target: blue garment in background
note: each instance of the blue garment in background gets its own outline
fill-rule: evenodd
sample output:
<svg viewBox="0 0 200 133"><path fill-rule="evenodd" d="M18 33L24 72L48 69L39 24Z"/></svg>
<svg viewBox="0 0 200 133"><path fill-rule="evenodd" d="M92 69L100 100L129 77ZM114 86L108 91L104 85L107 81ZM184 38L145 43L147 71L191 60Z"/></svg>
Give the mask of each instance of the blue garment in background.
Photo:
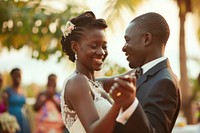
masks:
<svg viewBox="0 0 200 133"><path fill-rule="evenodd" d="M25 96L23 95L21 95L17 93L11 88L7 88L6 91L9 95L8 104L8 109L9 113L15 116L16 116L16 117L21 129L22 130L16 133L31 133L30 128L29 122L27 117L26 117L24 112L23 114L23 107L25 104Z"/></svg>

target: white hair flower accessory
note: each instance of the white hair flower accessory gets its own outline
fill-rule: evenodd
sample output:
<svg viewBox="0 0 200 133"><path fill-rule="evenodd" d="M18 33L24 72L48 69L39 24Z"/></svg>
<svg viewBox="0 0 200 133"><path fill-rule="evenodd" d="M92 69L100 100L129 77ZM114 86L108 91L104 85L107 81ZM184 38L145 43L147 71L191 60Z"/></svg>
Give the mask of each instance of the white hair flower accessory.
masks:
<svg viewBox="0 0 200 133"><path fill-rule="evenodd" d="M75 28L75 25L69 21L68 21L62 31L63 32L63 36L66 38L70 33L71 35L72 30L76 29Z"/></svg>

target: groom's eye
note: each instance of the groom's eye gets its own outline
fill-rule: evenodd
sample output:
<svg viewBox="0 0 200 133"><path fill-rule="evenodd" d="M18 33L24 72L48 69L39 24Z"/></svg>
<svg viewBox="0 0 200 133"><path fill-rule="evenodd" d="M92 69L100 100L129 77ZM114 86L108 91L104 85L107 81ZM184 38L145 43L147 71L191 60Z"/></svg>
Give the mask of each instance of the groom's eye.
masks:
<svg viewBox="0 0 200 133"><path fill-rule="evenodd" d="M127 44L128 43L131 41L128 39L125 40Z"/></svg>

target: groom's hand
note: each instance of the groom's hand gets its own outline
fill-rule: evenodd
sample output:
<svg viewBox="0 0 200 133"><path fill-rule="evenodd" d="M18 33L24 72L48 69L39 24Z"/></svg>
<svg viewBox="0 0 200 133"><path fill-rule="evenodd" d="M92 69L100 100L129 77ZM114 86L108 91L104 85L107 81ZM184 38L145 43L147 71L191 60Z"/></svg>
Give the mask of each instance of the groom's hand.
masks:
<svg viewBox="0 0 200 133"><path fill-rule="evenodd" d="M119 104L122 108L123 106L123 110L125 110L132 104L135 99L136 95L136 86L135 88L136 79L134 77L126 75L127 76L116 78L114 83L110 90L110 92L109 92L116 104Z"/></svg>

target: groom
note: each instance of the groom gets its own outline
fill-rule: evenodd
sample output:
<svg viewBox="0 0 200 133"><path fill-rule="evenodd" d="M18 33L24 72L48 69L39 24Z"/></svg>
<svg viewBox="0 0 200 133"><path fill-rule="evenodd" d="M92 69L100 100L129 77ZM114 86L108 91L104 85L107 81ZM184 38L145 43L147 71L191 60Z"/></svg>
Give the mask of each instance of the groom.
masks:
<svg viewBox="0 0 200 133"><path fill-rule="evenodd" d="M147 13L137 17L131 21L126 30L124 38L126 42L122 50L125 52L130 68L142 67L142 75L137 79L135 84L131 84L124 78L109 78L99 79L103 82L104 89L110 90L111 89L110 93L115 101L121 102L122 106L123 106L116 120L116 126L113 133L171 133L180 109L181 101L181 96L179 84L177 79L170 66L168 59L164 57L164 53L166 45L170 32L169 26L164 18L160 15L156 13Z"/></svg>

